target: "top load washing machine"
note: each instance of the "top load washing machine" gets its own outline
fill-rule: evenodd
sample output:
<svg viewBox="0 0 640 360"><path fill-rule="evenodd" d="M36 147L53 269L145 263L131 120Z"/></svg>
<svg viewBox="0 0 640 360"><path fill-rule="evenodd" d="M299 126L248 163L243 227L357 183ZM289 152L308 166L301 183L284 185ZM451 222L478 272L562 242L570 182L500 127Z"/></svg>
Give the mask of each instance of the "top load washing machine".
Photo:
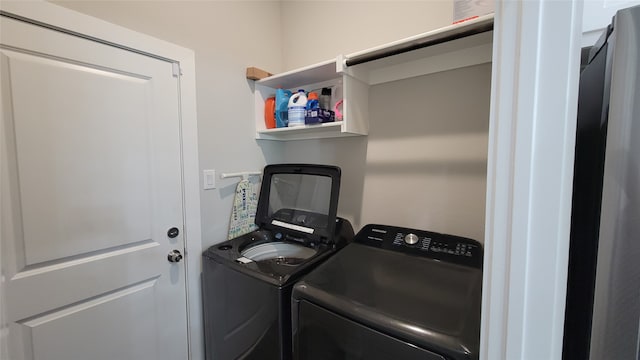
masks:
<svg viewBox="0 0 640 360"><path fill-rule="evenodd" d="M205 351L207 360L250 359L271 360L291 359L291 292L294 282L354 239L354 232L351 224L346 220L336 217L341 173L339 167L319 165L286 164L265 166L255 221L259 230L213 246L203 252L203 300L205 331Z"/></svg>
<svg viewBox="0 0 640 360"><path fill-rule="evenodd" d="M480 319L482 275L482 246L477 241L451 235L383 225L367 225L356 236L354 241L303 278L295 285L292 296L294 359L307 360L418 360L464 360L477 359L479 355Z"/></svg>

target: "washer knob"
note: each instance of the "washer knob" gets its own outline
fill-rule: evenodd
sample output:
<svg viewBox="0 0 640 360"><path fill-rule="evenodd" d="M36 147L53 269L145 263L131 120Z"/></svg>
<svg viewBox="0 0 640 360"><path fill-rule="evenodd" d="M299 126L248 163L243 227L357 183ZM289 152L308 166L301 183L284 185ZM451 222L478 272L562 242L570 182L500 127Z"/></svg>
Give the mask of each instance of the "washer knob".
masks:
<svg viewBox="0 0 640 360"><path fill-rule="evenodd" d="M404 238L404 242L409 245L413 245L417 243L419 241L419 237L416 234L410 233L411 234L407 234Z"/></svg>

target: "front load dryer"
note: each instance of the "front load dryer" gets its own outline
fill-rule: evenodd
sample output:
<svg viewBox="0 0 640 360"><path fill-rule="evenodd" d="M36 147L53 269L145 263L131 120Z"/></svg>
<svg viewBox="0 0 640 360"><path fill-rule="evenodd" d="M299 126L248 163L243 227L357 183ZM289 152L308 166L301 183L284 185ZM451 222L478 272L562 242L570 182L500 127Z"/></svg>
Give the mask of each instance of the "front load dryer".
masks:
<svg viewBox="0 0 640 360"><path fill-rule="evenodd" d="M294 348L294 359L305 360L477 360L479 355L482 272L482 245L476 241L458 236L385 225L367 225L356 236L354 241L303 278L295 285L292 296Z"/></svg>

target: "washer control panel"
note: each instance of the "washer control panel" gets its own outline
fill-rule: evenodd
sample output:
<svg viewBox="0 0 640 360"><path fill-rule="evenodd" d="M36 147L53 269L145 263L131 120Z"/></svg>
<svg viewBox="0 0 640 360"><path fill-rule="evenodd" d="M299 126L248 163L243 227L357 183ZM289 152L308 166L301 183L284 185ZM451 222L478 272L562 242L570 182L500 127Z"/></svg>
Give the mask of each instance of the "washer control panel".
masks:
<svg viewBox="0 0 640 360"><path fill-rule="evenodd" d="M483 249L480 243L474 240L458 236L427 231L386 225L368 224L355 236L355 242L388 250L396 251L473 267L482 268Z"/></svg>
<svg viewBox="0 0 640 360"><path fill-rule="evenodd" d="M404 236L404 242L409 245L413 245L417 243L418 242L420 238L416 234L410 233Z"/></svg>

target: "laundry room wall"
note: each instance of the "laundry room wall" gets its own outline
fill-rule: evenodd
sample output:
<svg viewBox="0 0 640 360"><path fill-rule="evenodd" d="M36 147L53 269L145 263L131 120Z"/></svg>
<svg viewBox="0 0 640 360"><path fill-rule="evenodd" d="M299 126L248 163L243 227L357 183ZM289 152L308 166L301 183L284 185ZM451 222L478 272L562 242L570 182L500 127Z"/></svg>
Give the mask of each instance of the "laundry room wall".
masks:
<svg viewBox="0 0 640 360"><path fill-rule="evenodd" d="M368 223L383 223L455 234L484 241L487 148L489 119L491 65L483 64L470 67L372 86L369 93L369 135L364 137L294 141L281 144L284 162L309 162L334 164L342 167L343 177L338 214L351 220L357 229ZM358 2L282 2L284 68L289 70L365 49L452 24L453 1L394 1ZM310 14L331 13L337 19L330 26L306 27L306 31L301 31ZM267 161L282 161L278 158L267 155Z"/></svg>
<svg viewBox="0 0 640 360"><path fill-rule="evenodd" d="M452 22L453 0L392 1L63 1L55 3L194 50L196 55L200 169L216 169L218 173L261 169L265 163L292 162L336 164L343 169L339 214L351 220L357 230L366 223L379 222L457 234L483 241L486 152L486 141L489 111L490 66L458 70L371 87L370 92L370 134L362 137L285 142L255 141L253 83L244 78L246 66L255 66L276 73L312 64L445 26ZM203 248L225 239L236 180L218 180L218 189L201 191ZM469 85L465 75L479 80ZM448 109L457 110L446 116Z"/></svg>
<svg viewBox="0 0 640 360"><path fill-rule="evenodd" d="M281 2L283 60L284 70L290 70L334 58L339 54L348 54L445 26L450 25L453 17L453 0L385 0L363 1L354 0L326 1L312 1L290 0Z"/></svg>
<svg viewBox="0 0 640 360"><path fill-rule="evenodd" d="M215 169L218 175L223 172L258 171L265 166L264 152L276 156L281 148L269 143L258 145L255 140L255 127L253 119L253 81L245 80L245 69L249 66L255 66L279 73L282 65L280 3L276 1L55 1L54 3L194 50L196 65L199 159L201 169ZM201 190L202 238L203 248L226 239L228 223L237 179L218 179L216 190Z"/></svg>

